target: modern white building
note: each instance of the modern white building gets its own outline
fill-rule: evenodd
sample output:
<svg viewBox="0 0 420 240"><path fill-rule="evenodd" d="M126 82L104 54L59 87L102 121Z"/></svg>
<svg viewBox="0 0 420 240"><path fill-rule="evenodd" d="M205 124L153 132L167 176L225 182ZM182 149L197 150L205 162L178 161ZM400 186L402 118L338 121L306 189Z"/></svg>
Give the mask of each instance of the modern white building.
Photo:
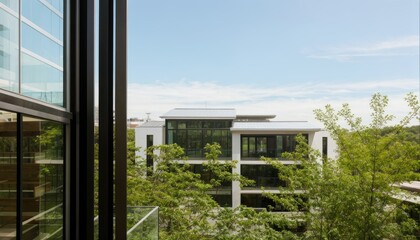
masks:
<svg viewBox="0 0 420 240"><path fill-rule="evenodd" d="M273 121L274 115L237 115L235 109L227 108L176 108L166 113L161 117L164 121L150 121L136 127L136 146L141 147L142 151L136 152L138 156L146 158L144 149L150 146L155 145L176 143L183 147L194 172L202 173L202 164L205 160L203 147L208 143L217 142L221 145L222 154L219 160L238 160L237 167L231 170L255 181L254 185L241 188L239 182L228 183L217 195L212 195L221 206L229 206L236 207L242 204L253 208L265 208L269 205L274 205L272 201L262 196L262 186L267 191L276 192L277 187L283 184L278 178L277 170L260 160L261 156L277 158L285 164L294 164L293 160L281 159L281 154L286 151L294 151L296 144L294 138L299 133L306 137L310 146L329 158L335 159L337 146L331 137L317 125L304 121ZM149 166L153 165L150 159L146 162Z"/></svg>

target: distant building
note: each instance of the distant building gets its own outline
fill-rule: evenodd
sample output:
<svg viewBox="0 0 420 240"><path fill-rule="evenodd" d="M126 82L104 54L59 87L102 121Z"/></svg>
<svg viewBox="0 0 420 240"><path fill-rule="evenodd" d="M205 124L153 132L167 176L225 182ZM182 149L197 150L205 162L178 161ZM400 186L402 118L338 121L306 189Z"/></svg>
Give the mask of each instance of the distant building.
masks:
<svg viewBox="0 0 420 240"><path fill-rule="evenodd" d="M290 152L296 149L295 135L300 134L306 137L310 146L319 151L325 156L336 158L336 144L326 131L322 131L320 127L305 121L271 121L276 115L237 115L235 109L227 108L176 108L166 113L161 117L165 121L152 121L146 122L136 128L136 145L142 149L137 155L146 158L144 151L147 147L154 145L176 143L183 147L194 172L203 173L202 163L206 161L203 148L208 143L218 142L221 146L220 160L238 160L237 166L233 171L255 181L255 185L241 188L239 182L226 183L223 187L223 191L211 194L221 206L236 207L242 204L254 208L266 208L274 203L269 199L263 197L261 187L265 187L266 191L277 192L277 187L281 185L277 171L260 159L261 156L278 158L285 164L294 164L293 160L281 159L281 154L286 151ZM152 166L152 159L147 159L147 165ZM274 211L282 211L282 209L274 209Z"/></svg>

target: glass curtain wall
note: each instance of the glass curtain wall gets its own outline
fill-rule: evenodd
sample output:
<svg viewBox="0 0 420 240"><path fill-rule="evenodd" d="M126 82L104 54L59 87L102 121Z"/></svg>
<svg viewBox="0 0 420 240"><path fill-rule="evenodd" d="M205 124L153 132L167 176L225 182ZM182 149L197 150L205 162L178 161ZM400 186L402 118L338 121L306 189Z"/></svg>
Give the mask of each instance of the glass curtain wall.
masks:
<svg viewBox="0 0 420 240"><path fill-rule="evenodd" d="M296 142L295 140L296 134L283 134L279 135L268 135L264 136L248 135L250 136L245 135L241 136L241 159L248 160L253 160L258 159L263 156L273 158L277 158L281 159L281 154L285 152L293 152L296 147ZM308 134L303 134L303 135L308 141Z"/></svg>
<svg viewBox="0 0 420 240"><path fill-rule="evenodd" d="M64 174L63 161L64 157L63 153L64 143L63 133L64 129L62 124L30 117L23 117L23 166L22 170L23 176L22 182L23 192L22 196L23 206L22 213L23 229L31 229L31 233L25 231L25 235L32 236L43 239L54 239L61 238L63 233L63 206Z"/></svg>
<svg viewBox="0 0 420 240"><path fill-rule="evenodd" d="M17 128L16 119L17 115L14 113L0 111L0 239L12 239L16 237L16 220L17 222L16 213L17 209L16 205L17 167L16 155L17 151Z"/></svg>
<svg viewBox="0 0 420 240"><path fill-rule="evenodd" d="M63 61L64 53L63 49L64 43L64 0L0 0L0 88L14 92L52 104L59 106L64 106L64 68Z"/></svg>
<svg viewBox="0 0 420 240"><path fill-rule="evenodd" d="M24 114L32 111L36 115L54 119L53 109L62 113L67 112L65 108L64 59L64 8L65 0L0 0L0 89L12 92L7 94L3 90L0 94L10 96L13 100L10 104L17 107L6 107L10 112L0 110L0 239L63 239L64 163L64 149L66 144L64 140L64 130L69 119L61 123L33 117ZM24 99L21 95L39 100L45 103L39 104L35 101ZM29 102L23 108L19 108L23 102ZM28 109L36 106L42 106L35 109Z"/></svg>
<svg viewBox="0 0 420 240"><path fill-rule="evenodd" d="M230 181L222 181L220 185L218 187L211 189L208 193L220 206L225 207L231 207L232 205L232 182ZM192 164L191 166L190 164L191 171L196 174L200 174L201 180L202 180L206 183L210 184L211 180L216 178L217 180L215 173L210 170L205 168L203 165L199 164Z"/></svg>
<svg viewBox="0 0 420 240"><path fill-rule="evenodd" d="M22 139L19 139L17 129L17 114L4 111L0 111L0 233L0 239L14 239L17 235L17 224L22 224L22 239L58 239L62 237L63 226L64 160L63 148L64 150L63 124L24 116L22 122ZM17 145L19 140L22 144L22 158L18 160L17 155ZM21 195L22 209L20 213L17 208L18 195ZM19 161L21 165L22 176L20 181L17 174ZM22 223L17 223L17 215L21 215ZM18 184L21 184L21 192L18 192Z"/></svg>
<svg viewBox="0 0 420 240"><path fill-rule="evenodd" d="M243 189L260 189L262 186L266 189L277 189L279 186L286 187L286 182L279 179L279 171L275 168L270 165L245 165L241 164L241 175L246 178L254 181L255 182L251 185L244 186Z"/></svg>
<svg viewBox="0 0 420 240"><path fill-rule="evenodd" d="M222 153L220 157L223 158L230 158L231 154L232 142L230 128L232 124L232 121L220 120L167 120L166 127L167 144L171 144L175 143L182 147L185 151L185 154L189 157L195 157L204 158L204 148L207 143L212 143L216 142L220 144Z"/></svg>

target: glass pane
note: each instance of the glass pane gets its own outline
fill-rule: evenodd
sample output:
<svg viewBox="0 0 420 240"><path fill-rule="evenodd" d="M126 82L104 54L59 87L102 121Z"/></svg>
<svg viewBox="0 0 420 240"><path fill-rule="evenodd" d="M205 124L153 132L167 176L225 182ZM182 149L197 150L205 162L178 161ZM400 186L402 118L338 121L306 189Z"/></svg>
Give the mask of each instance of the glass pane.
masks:
<svg viewBox="0 0 420 240"><path fill-rule="evenodd" d="M17 173L16 158L16 137L17 135L16 114L3 111L0 111L0 239L14 239L16 236L16 184L17 178L16 171Z"/></svg>
<svg viewBox="0 0 420 240"><path fill-rule="evenodd" d="M188 139L187 152L188 156L195 157L201 157L202 155L203 147L204 147L202 143L202 130L188 130L187 136L188 134Z"/></svg>
<svg viewBox="0 0 420 240"><path fill-rule="evenodd" d="M19 30L18 19L0 8L0 88L11 91L17 92L19 87L19 61L18 38Z"/></svg>
<svg viewBox="0 0 420 240"><path fill-rule="evenodd" d="M175 143L175 136L174 136L176 132L176 130L168 130L168 140L167 144L171 144Z"/></svg>
<svg viewBox="0 0 420 240"><path fill-rule="evenodd" d="M209 144L213 143L212 136L212 130L203 130L204 138L204 145L208 143Z"/></svg>
<svg viewBox="0 0 420 240"><path fill-rule="evenodd" d="M179 121L178 124L178 129L185 129L186 127L186 122L184 121Z"/></svg>
<svg viewBox="0 0 420 240"><path fill-rule="evenodd" d="M170 129L175 129L176 127L176 121L167 121L167 126L168 124L167 128Z"/></svg>
<svg viewBox="0 0 420 240"><path fill-rule="evenodd" d="M45 59L62 68L63 64L63 47L40 32L39 32L23 22L22 27L22 47L26 50L28 50L33 53Z"/></svg>
<svg viewBox="0 0 420 240"><path fill-rule="evenodd" d="M213 130L213 141L215 142L219 142L220 144L220 139L222 135L222 130Z"/></svg>
<svg viewBox="0 0 420 240"><path fill-rule="evenodd" d="M187 131L185 130L179 130L175 132L177 133L176 137L176 141L173 142L176 143L180 146L185 150L187 146Z"/></svg>
<svg viewBox="0 0 420 240"><path fill-rule="evenodd" d="M187 121L187 128L191 128L195 129L197 128L201 128L201 121L197 121L191 120L189 121Z"/></svg>
<svg viewBox="0 0 420 240"><path fill-rule="evenodd" d="M289 135L285 135L284 138L285 136L284 141L285 141L284 146L284 151L289 152L291 152L291 136Z"/></svg>
<svg viewBox="0 0 420 240"><path fill-rule="evenodd" d="M18 7L19 1L17 0L0 0L0 3L15 11L16 12L18 11Z"/></svg>
<svg viewBox="0 0 420 240"><path fill-rule="evenodd" d="M284 187L286 183L280 180L278 174L278 170L273 167L269 165L241 165L241 175L251 180L255 180L253 185L245 186L244 189L260 189L262 186L266 189L276 189L280 186Z"/></svg>
<svg viewBox="0 0 420 240"><path fill-rule="evenodd" d="M22 54L22 94L43 101L54 104L54 105L63 106L63 72L26 54Z"/></svg>
<svg viewBox="0 0 420 240"><path fill-rule="evenodd" d="M267 138L265 137L257 137L257 150L258 156L267 156Z"/></svg>
<svg viewBox="0 0 420 240"><path fill-rule="evenodd" d="M22 4L21 41L22 46L21 51L21 94L52 104L60 106L64 106L63 59L64 52L63 47L63 30L64 26L63 17L63 12L56 8L61 6L64 0L54 1L24 0Z"/></svg>
<svg viewBox="0 0 420 240"><path fill-rule="evenodd" d="M266 157L274 158L276 154L276 140L275 136L271 136L267 137L267 153Z"/></svg>
<svg viewBox="0 0 420 240"><path fill-rule="evenodd" d="M64 9L64 5L63 0L48 0L49 3L57 10L62 13L63 13Z"/></svg>
<svg viewBox="0 0 420 240"><path fill-rule="evenodd" d="M159 240L159 212L158 207L127 207L127 224L129 229L127 232L127 239L130 240L144 239L153 240Z"/></svg>
<svg viewBox="0 0 420 240"><path fill-rule="evenodd" d="M246 137L242 137L242 157L248 157L248 138Z"/></svg>
<svg viewBox="0 0 420 240"><path fill-rule="evenodd" d="M283 136L276 136L277 152L277 157L280 158L281 158L281 154L283 153Z"/></svg>
<svg viewBox="0 0 420 240"><path fill-rule="evenodd" d="M50 9L51 5L48 6L42 2L38 0L26 0L22 2L22 15L34 24L40 27L47 32L57 39L61 41L63 40L63 24L62 11L60 16L55 12L58 8L54 10Z"/></svg>
<svg viewBox="0 0 420 240"><path fill-rule="evenodd" d="M23 141L26 143L23 147L24 160L23 163L23 224L24 228L29 229L23 233L28 235L25 239L46 239L51 238L56 239L62 237L63 223L63 186L64 182L63 159L64 140L63 135L63 125L58 123L27 117L23 117Z"/></svg>
<svg viewBox="0 0 420 240"><path fill-rule="evenodd" d="M249 157L256 157L255 141L255 137L249 137Z"/></svg>

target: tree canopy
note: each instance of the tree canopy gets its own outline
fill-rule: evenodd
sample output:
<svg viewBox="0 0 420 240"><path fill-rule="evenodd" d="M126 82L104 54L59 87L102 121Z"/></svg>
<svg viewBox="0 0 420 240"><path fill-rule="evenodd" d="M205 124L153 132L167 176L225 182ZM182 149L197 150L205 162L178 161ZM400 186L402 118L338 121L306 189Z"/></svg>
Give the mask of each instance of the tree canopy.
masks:
<svg viewBox="0 0 420 240"><path fill-rule="evenodd" d="M390 125L394 117L386 113L388 97L375 93L370 104L372 118L370 124L364 124L362 119L353 114L348 104L343 104L342 109L336 110L329 105L322 109L315 110L315 115L324 125L338 145L338 159L334 160L323 158L320 153L310 148L304 136L297 136L297 151L283 154L282 158L294 160L295 164L287 166L277 159L262 158L278 170L280 179L287 184L279 187L279 194L263 193L278 205L292 212L288 215L275 214L265 211L257 212L253 209L242 206L238 208L223 208L208 194L210 190L218 190L224 181L239 180L244 186L251 181L232 173L231 169L236 166L235 161L219 161L220 147L216 144L206 145L207 164L203 164L204 170L211 172L211 179L203 180L200 174L193 173L182 149L177 144L156 146L147 150L155 163L155 168L148 176L145 159L135 159L134 153L129 154L128 169L128 205L160 206L160 239L414 239L419 230L416 221L407 214L407 207L401 199L405 193L396 186L403 182L420 179L418 172L420 155L419 128L406 126L414 119L419 119L420 107L417 96L413 94L407 95L406 100L411 110L398 124ZM303 235L293 232L303 222L306 226ZM132 152L136 150L133 139L128 143ZM348 126L339 125L344 120Z"/></svg>
<svg viewBox="0 0 420 240"><path fill-rule="evenodd" d="M329 239L414 239L418 228L416 221L408 217L401 197L404 193L396 186L406 181L419 180L420 176L416 171L419 167L420 145L410 133L411 128L405 128L412 119L419 119L420 106L417 97L413 94L407 95L406 99L411 111L397 124L393 126L387 126L394 117L386 113L388 97L378 94L374 94L370 104L372 120L370 124L364 125L362 119L353 114L348 104L344 104L338 112L329 105L322 109L315 110L316 118L324 124L326 130L330 132L338 146L338 159L334 160L321 158L320 154L309 147L304 138L298 137L298 146L295 153L285 153L283 157L295 160L297 164L292 167L287 167L278 161L270 159L264 159L278 169L280 178L288 183L286 187L279 187L281 195L270 195L277 203L294 210L300 204L306 206L305 216L307 228L304 238ZM304 191L298 199L293 194L298 190ZM342 119L348 124L345 128L339 124Z"/></svg>

